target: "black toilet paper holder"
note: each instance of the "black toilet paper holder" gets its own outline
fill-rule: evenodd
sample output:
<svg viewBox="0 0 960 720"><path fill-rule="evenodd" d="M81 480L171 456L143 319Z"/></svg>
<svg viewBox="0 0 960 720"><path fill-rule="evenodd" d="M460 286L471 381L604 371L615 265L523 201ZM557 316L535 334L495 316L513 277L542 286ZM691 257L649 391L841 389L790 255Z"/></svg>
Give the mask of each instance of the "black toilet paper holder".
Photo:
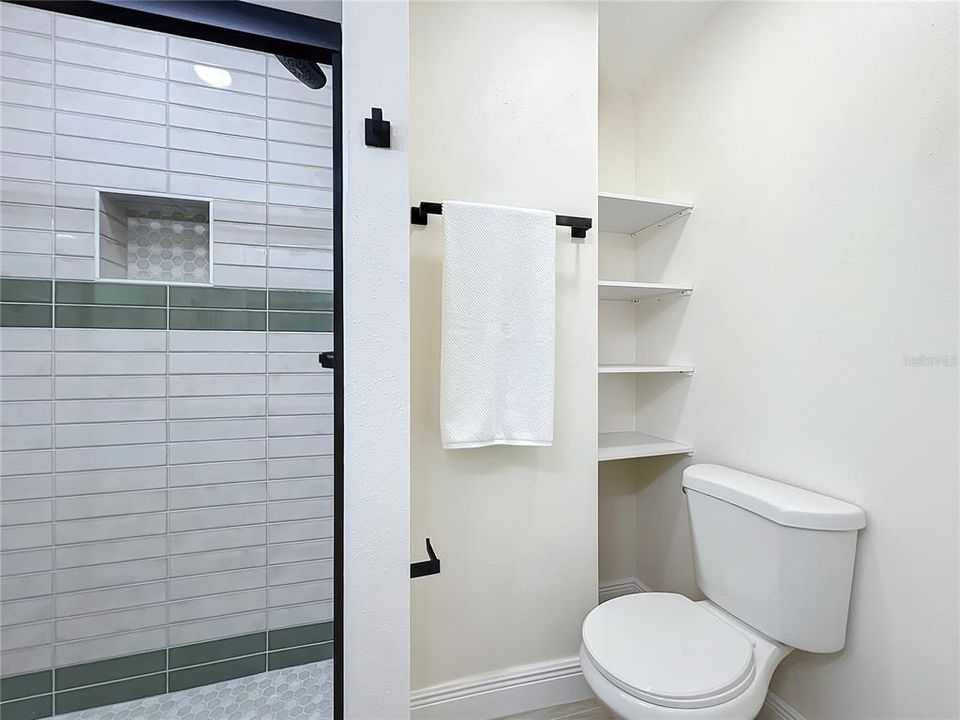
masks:
<svg viewBox="0 0 960 720"><path fill-rule="evenodd" d="M430 538L426 538L426 550L430 560L412 563L410 568L411 578L415 578L440 573L440 561L435 552L431 543Z"/></svg>

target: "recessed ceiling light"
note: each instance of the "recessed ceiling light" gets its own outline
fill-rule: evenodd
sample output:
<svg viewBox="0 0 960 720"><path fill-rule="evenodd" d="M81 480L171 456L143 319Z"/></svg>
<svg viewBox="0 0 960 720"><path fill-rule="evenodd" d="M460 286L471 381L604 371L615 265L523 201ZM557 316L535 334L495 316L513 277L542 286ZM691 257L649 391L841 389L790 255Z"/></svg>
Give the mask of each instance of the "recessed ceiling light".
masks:
<svg viewBox="0 0 960 720"><path fill-rule="evenodd" d="M220 68L204 65L194 64L193 68L196 75L203 81L212 86L219 88L229 87L232 83L232 77L228 70Z"/></svg>

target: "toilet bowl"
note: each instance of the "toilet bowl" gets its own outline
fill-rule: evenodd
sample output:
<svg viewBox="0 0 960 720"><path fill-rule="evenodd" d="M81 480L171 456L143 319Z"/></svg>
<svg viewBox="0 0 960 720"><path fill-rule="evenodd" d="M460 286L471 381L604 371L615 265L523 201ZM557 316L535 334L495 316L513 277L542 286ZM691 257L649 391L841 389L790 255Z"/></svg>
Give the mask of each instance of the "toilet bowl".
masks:
<svg viewBox="0 0 960 720"><path fill-rule="evenodd" d="M649 718L753 720L762 707L772 675L782 659L794 649L827 654L844 648L858 530L865 526L864 510L847 502L719 465L693 465L684 470L683 489L687 495L696 581L707 600L696 602L674 593L642 593L615 598L593 609L583 623L580 659L584 677L595 694L615 715L626 720L644 720Z"/></svg>
<svg viewBox="0 0 960 720"><path fill-rule="evenodd" d="M580 658L582 671L594 694L617 716L626 720L654 718L746 720L754 718L763 704L772 675L778 664L793 649L774 641L742 623L708 601L694 602L681 595L662 593L642 593L615 598L595 608L584 622Z"/></svg>

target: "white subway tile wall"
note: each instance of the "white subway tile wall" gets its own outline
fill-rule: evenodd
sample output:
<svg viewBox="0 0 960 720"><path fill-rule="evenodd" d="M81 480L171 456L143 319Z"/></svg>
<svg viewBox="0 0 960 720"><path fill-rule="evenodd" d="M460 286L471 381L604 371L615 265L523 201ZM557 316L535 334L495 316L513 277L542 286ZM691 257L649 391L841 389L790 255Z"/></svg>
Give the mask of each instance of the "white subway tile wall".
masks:
<svg viewBox="0 0 960 720"><path fill-rule="evenodd" d="M212 639L332 619L332 379L316 365L316 352L333 348L330 333L3 327L0 331L2 507L2 663L4 676ZM0 175L0 271L4 277L94 280L95 188L213 198L214 285L250 288L328 291L332 289L332 146L330 90L310 91L264 54L117 27L28 8L2 5L0 49ZM226 90L210 87L196 73L198 64L228 69L232 82Z"/></svg>

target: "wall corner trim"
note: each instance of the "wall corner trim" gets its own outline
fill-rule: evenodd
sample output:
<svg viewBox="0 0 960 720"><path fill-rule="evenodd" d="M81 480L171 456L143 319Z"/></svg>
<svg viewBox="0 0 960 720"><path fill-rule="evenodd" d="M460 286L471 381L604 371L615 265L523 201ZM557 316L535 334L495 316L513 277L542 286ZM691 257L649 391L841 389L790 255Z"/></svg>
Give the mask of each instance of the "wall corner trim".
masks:
<svg viewBox="0 0 960 720"><path fill-rule="evenodd" d="M591 698L591 694L581 671L578 657L570 657L530 665L518 666L501 671L472 676L424 688L411 693L411 715L414 720L483 720Z"/></svg>

